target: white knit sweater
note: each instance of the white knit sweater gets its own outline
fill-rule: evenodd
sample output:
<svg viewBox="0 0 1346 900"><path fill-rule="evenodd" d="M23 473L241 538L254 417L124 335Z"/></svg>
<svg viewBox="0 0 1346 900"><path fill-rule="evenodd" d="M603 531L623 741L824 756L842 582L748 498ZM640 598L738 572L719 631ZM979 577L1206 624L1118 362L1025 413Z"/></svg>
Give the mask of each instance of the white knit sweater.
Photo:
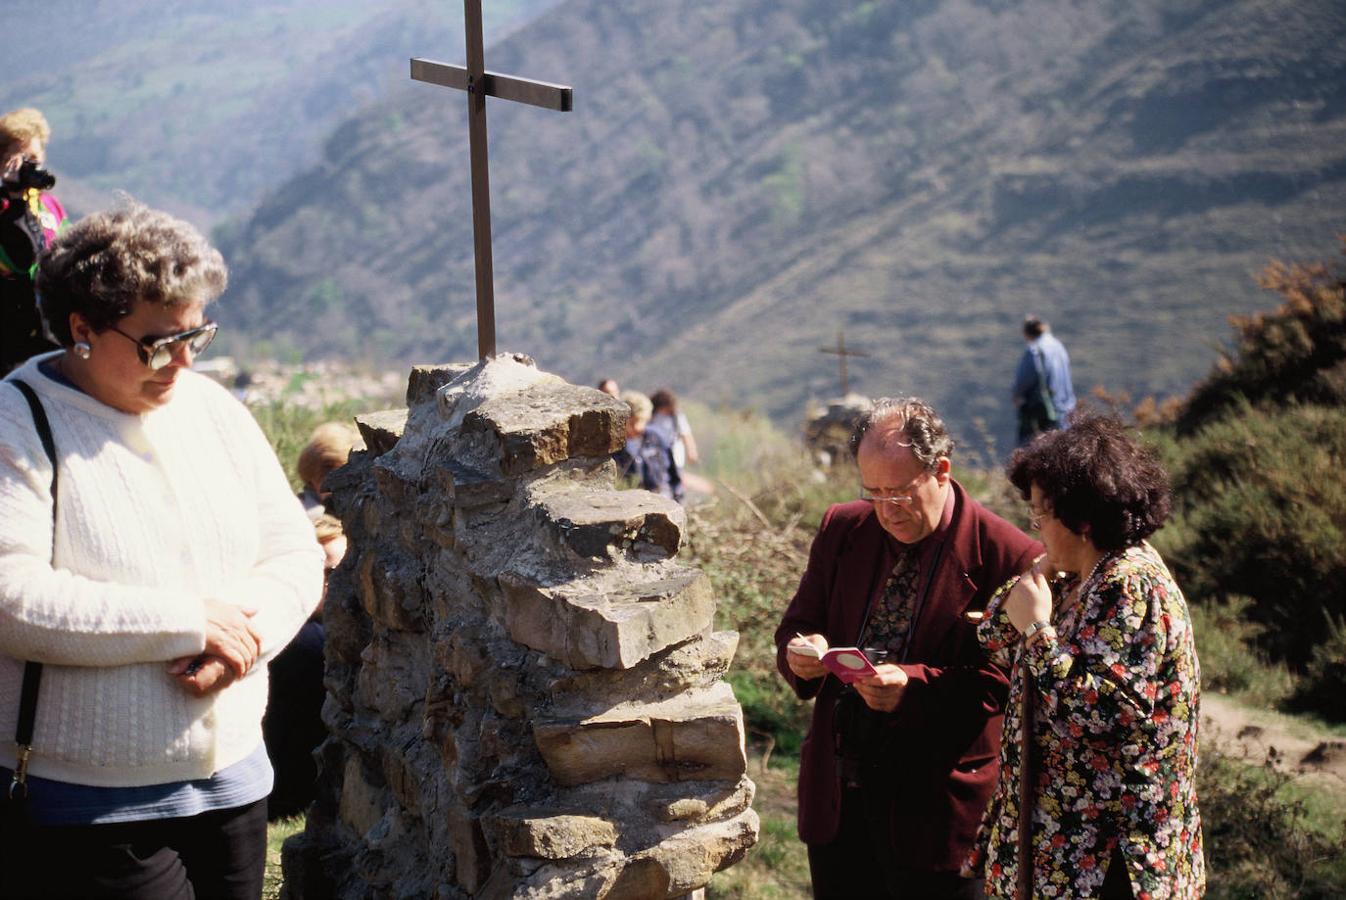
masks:
<svg viewBox="0 0 1346 900"><path fill-rule="evenodd" d="M11 768L23 659L44 662L30 774L93 786L143 786L207 777L257 749L267 696L267 665L260 659L245 678L204 698L193 698L165 670L169 661L204 650L206 598L253 607L266 658L281 650L320 600L324 554L268 443L248 411L216 383L193 373L183 373L167 406L142 415L124 414L43 375L36 366L47 354L31 360L14 373L37 391L50 421L60 464L55 566L51 562L50 468L24 398L13 385L0 384L0 763Z"/></svg>

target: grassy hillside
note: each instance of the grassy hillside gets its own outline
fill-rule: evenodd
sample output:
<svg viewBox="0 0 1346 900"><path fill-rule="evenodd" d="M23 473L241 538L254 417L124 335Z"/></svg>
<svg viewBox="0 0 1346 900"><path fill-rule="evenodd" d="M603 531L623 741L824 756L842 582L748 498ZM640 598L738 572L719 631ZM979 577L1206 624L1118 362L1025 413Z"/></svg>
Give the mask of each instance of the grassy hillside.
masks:
<svg viewBox="0 0 1346 900"><path fill-rule="evenodd" d="M49 161L62 180L60 195L84 211L104 204L110 191L123 190L208 225L231 213L242 213L319 158L320 142L355 110L407 85L409 57L419 55L456 60L462 58L461 5L403 0L236 0L227 4L196 0L151 3L96 3L85 0L6 0L6 77L0 85L0 110L31 104L44 110L55 129ZM557 0L492 0L484 10L488 38L498 37Z"/></svg>
<svg viewBox="0 0 1346 900"><path fill-rule="evenodd" d="M1081 386L1103 383L1139 394L1180 392L1210 365L1224 318L1263 302L1248 276L1270 257L1323 256L1346 206L1346 10L1329 0L1185 0L1181 2L802 0L567 1L491 50L489 65L576 86L575 112L563 115L496 102L491 108L496 281L501 348L530 352L545 366L584 383L603 373L649 385L663 382L714 403L751 401L783 422L796 418L806 399L835 391L835 361L816 352L845 326L848 341L874 355L851 366L859 388L872 394L908 391L931 396L965 435L979 417L999 436L1011 425L1005 390L1020 347L1016 324L1029 309L1048 317L1072 351ZM348 120L329 142L324 163L281 189L227 241L236 281L220 315L275 347L417 360L469 357L475 350L465 123L442 104L442 91L417 84L409 95Z"/></svg>

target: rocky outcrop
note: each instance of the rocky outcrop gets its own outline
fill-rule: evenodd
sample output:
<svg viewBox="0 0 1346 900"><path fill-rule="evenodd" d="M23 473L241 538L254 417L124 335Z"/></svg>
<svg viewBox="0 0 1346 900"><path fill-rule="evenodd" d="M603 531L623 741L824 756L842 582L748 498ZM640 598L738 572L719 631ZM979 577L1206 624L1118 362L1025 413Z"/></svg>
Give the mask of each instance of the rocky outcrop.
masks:
<svg viewBox="0 0 1346 900"><path fill-rule="evenodd" d="M325 719L332 734L321 749L322 781L304 833L285 844L286 897L672 898L695 891L754 844L758 828L746 766L742 712L724 678L738 635L713 631L714 599L706 576L675 561L686 521L681 507L652 493L614 490L610 455L623 438L627 406L597 391L570 385L519 357L502 356L470 367L417 368L409 381L408 409L360 417L368 451L328 478L351 548L328 588Z"/></svg>

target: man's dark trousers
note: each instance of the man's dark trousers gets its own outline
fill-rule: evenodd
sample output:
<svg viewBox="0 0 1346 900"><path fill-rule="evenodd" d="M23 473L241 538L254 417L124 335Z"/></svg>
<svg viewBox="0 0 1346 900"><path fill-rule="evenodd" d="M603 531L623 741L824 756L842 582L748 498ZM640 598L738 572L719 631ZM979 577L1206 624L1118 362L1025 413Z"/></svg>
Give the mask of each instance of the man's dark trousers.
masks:
<svg viewBox="0 0 1346 900"><path fill-rule="evenodd" d="M888 801L866 802L866 797L875 798L877 793L857 786L843 789L842 798L841 828L836 840L826 845L807 845L814 897L820 900L866 900L870 898L900 898L910 900L980 900L983 896L980 880L960 878L956 872L928 872L893 865L886 820Z"/></svg>

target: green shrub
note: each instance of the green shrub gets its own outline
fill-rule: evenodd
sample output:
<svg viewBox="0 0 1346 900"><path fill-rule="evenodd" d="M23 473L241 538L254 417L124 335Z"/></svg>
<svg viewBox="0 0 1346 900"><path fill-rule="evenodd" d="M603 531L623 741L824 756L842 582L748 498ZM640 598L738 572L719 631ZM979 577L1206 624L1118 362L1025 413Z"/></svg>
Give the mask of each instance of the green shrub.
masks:
<svg viewBox="0 0 1346 900"><path fill-rule="evenodd" d="M1342 650L1319 646L1332 631L1324 626L1346 615L1346 483L1340 476L1346 456L1346 270L1325 265L1286 265L1276 261L1260 274L1259 285L1281 296L1281 306L1266 313L1231 319L1237 341L1176 410L1160 410L1153 402L1136 417L1154 424L1151 434L1174 480L1174 518L1154 539L1198 614L1207 616L1216 627L1197 626L1206 686L1268 700L1291 694L1277 666L1265 666L1267 656L1296 670L1315 665L1313 680L1295 693L1295 706L1346 722L1332 688ZM1246 646L1258 650L1238 664Z"/></svg>
<svg viewBox="0 0 1346 900"><path fill-rule="evenodd" d="M1326 624L1326 640L1314 647L1298 689L1287 704L1293 709L1310 712L1336 722L1346 722L1346 619L1328 616Z"/></svg>
<svg viewBox="0 0 1346 900"><path fill-rule="evenodd" d="M1346 481L1340 477L1346 457L1346 408L1299 405L1271 412L1241 404L1236 415L1212 423L1180 445L1180 458L1172 473L1175 486L1175 521L1155 538L1187 594L1196 601L1225 602L1237 594L1251 598L1248 614L1265 628L1257 641L1267 651L1298 666L1306 663L1315 644L1324 638L1323 614L1346 615Z"/></svg>
<svg viewBox="0 0 1346 900"><path fill-rule="evenodd" d="M1236 696L1240 702L1259 707L1274 707L1289 696L1296 686L1295 677L1282 665L1271 662L1255 647L1265 628L1248 619L1247 611L1252 602L1248 597L1234 596L1224 603L1189 603L1197 647L1203 690Z"/></svg>
<svg viewBox="0 0 1346 900"><path fill-rule="evenodd" d="M1339 822L1317 828L1303 796L1298 796L1289 776L1269 766L1259 768L1231 759L1203 743L1198 774L1198 796L1203 822L1204 849L1208 870L1208 897L1214 900L1273 900L1277 898L1338 898L1346 895L1346 840Z"/></svg>
<svg viewBox="0 0 1346 900"><path fill-rule="evenodd" d="M1177 428L1181 434L1190 434L1212 421L1232 415L1240 403L1249 402L1263 407L1298 401L1340 406L1346 402L1346 272L1326 265L1289 265L1273 261L1258 278L1260 286L1281 295L1283 302L1277 310L1246 317L1233 317L1230 322L1238 333L1236 346L1222 357L1212 373L1195 387L1177 418Z"/></svg>

